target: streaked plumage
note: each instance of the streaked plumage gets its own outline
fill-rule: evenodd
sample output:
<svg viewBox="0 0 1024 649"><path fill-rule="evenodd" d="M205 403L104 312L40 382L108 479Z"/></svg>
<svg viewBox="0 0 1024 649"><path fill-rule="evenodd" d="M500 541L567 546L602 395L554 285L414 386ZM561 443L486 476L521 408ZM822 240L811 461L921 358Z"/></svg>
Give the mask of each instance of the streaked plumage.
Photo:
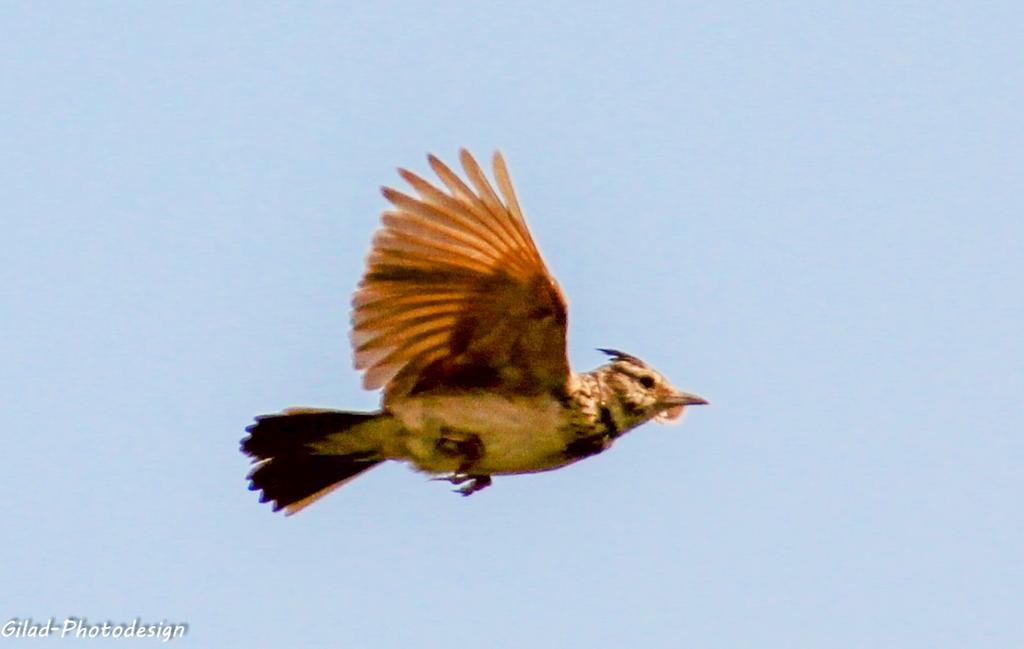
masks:
<svg viewBox="0 0 1024 649"><path fill-rule="evenodd" d="M468 495L490 484L490 476L551 470L605 450L621 434L652 418L677 419L686 405L706 403L702 398L675 390L663 377L634 356L608 349L612 362L586 374L570 371L566 353L567 304L531 237L500 153L493 156L496 191L472 156L463 149L460 158L469 185L433 155L427 159L447 191L402 168L398 173L412 186L416 196L385 187L382 192L393 207L382 214L383 227L375 233L364 276L353 298L352 335L355 367L363 371L364 388L383 388L382 409L374 414L302 409L257 418L241 448L258 463L250 475L252 488L291 514L384 459L395 459L463 486L458 492Z"/></svg>

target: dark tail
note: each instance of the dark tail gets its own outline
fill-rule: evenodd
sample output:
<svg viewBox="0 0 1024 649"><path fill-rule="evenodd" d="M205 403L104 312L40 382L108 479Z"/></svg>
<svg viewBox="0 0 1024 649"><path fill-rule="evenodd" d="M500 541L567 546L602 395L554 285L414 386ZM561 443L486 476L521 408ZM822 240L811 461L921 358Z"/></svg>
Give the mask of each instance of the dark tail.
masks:
<svg viewBox="0 0 1024 649"><path fill-rule="evenodd" d="M260 416L246 429L249 435L241 441L241 451L252 457L257 464L249 474L250 490L262 492L260 502L272 501L274 512L284 508L288 515L293 514L365 471L384 461L374 450L358 451L346 454L324 454L317 451L315 445L358 425L381 417L380 413L352 413L336 411L294 410L277 415Z"/></svg>

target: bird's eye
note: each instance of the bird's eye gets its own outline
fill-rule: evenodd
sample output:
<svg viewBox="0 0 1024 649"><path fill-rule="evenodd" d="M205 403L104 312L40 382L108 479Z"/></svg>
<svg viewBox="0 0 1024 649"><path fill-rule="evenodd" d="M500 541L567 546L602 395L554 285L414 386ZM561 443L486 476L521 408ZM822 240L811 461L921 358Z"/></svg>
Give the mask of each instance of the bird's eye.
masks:
<svg viewBox="0 0 1024 649"><path fill-rule="evenodd" d="M650 376L642 376L639 380L640 384L646 389L650 389L654 387L656 381Z"/></svg>

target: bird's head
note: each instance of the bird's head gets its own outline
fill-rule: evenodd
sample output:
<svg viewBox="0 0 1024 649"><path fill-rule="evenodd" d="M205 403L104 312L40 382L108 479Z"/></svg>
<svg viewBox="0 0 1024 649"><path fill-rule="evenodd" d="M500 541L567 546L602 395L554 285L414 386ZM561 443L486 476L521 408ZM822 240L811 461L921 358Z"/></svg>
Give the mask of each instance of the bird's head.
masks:
<svg viewBox="0 0 1024 649"><path fill-rule="evenodd" d="M651 419L664 423L680 419L686 406L708 404L707 400L702 397L678 390L663 376L638 358L620 351L611 349L599 349L612 358L611 362L597 369L600 381L605 387L605 398L613 401L618 407L616 422L623 430L637 426Z"/></svg>

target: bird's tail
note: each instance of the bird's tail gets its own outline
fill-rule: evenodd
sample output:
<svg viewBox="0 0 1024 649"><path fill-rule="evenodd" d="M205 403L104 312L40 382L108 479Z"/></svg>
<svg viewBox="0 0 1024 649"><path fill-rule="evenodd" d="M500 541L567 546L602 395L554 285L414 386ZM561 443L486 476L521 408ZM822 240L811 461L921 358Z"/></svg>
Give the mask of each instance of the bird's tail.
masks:
<svg viewBox="0 0 1024 649"><path fill-rule="evenodd" d="M291 409L280 414L260 416L246 429L249 435L241 441L241 451L252 457L257 464L249 474L250 490L262 492L260 502L272 501L274 512L283 508L288 515L293 514L386 459L373 441L382 426L393 425L394 419L383 413L355 413L329 410Z"/></svg>

